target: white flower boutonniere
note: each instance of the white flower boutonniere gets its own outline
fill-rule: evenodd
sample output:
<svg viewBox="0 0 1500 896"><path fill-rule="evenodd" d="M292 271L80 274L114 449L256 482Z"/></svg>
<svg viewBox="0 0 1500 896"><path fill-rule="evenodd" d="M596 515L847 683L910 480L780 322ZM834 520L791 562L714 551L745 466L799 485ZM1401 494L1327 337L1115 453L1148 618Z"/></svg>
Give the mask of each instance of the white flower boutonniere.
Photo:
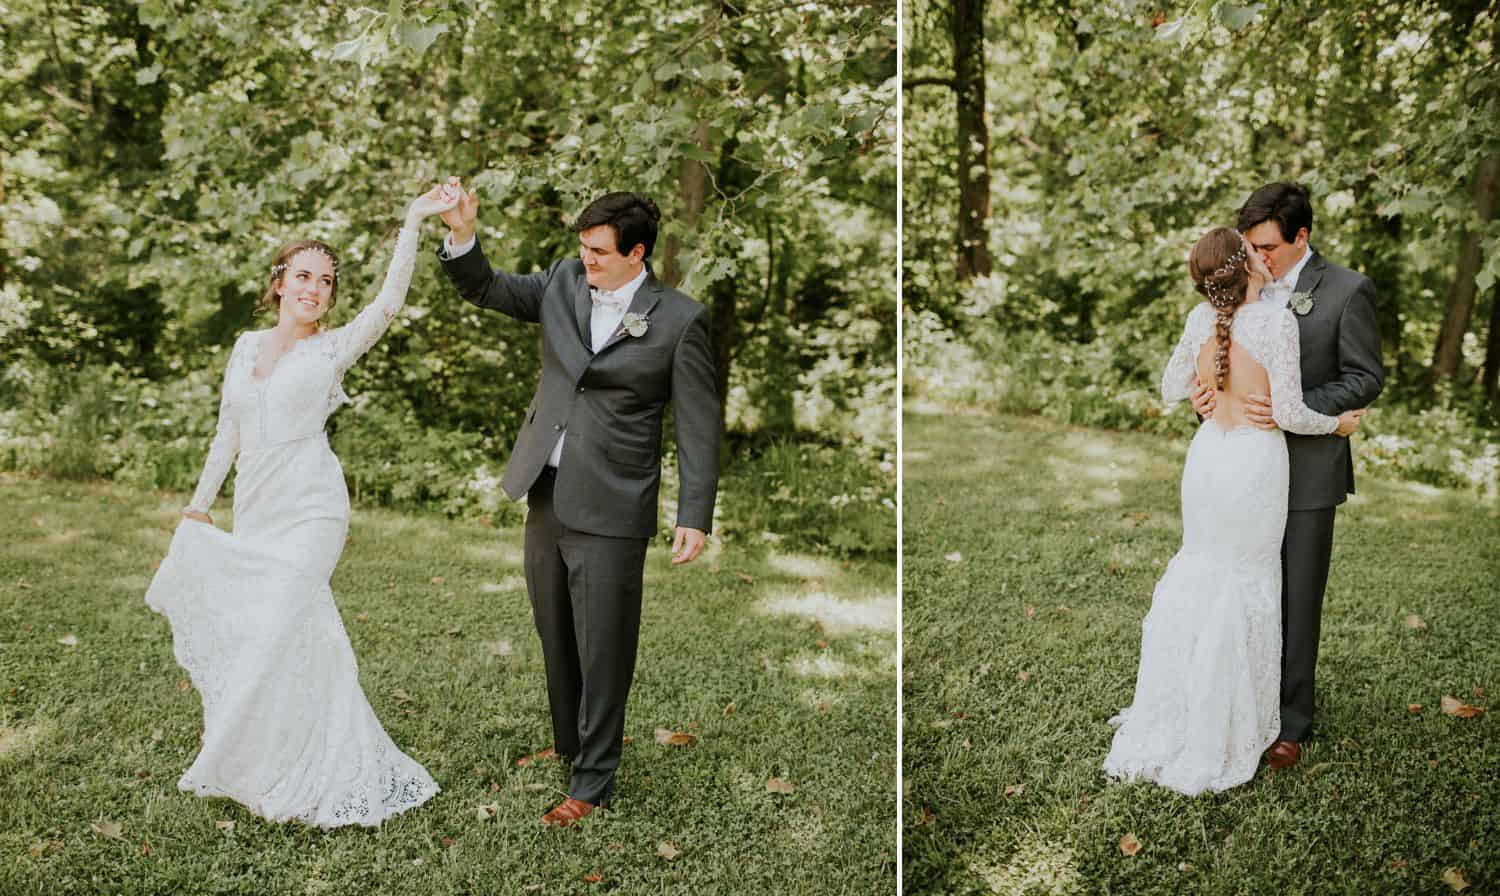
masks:
<svg viewBox="0 0 1500 896"><path fill-rule="evenodd" d="M628 311L623 318L622 327L627 334L632 337L641 337L647 332L649 325L648 317Z"/></svg>
<svg viewBox="0 0 1500 896"><path fill-rule="evenodd" d="M1310 312L1314 304L1314 300L1311 292L1294 292L1288 300L1288 306L1297 316L1304 316Z"/></svg>

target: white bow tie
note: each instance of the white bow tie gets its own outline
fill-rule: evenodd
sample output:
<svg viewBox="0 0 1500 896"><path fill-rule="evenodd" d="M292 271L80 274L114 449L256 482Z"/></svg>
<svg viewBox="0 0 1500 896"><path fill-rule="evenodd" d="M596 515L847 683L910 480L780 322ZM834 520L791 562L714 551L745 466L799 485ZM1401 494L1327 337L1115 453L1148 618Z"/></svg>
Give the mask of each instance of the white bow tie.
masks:
<svg viewBox="0 0 1500 896"><path fill-rule="evenodd" d="M627 302L626 296L615 291L590 288L590 295L594 305L614 309L624 308Z"/></svg>

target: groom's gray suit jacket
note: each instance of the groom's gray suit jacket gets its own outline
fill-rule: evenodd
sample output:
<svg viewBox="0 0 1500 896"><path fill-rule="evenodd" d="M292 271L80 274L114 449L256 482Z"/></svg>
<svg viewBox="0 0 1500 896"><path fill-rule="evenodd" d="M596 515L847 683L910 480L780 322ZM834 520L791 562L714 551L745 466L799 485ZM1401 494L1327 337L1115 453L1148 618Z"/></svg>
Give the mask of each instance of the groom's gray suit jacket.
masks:
<svg viewBox="0 0 1500 896"><path fill-rule="evenodd" d="M1301 377L1305 403L1312 409L1330 416L1369 405L1380 395L1384 380L1380 335L1374 308L1374 283L1362 274L1332 263L1314 251L1300 274L1294 291L1310 293L1314 303L1306 315L1296 315L1299 332ZM1355 487L1350 439L1333 435L1311 436L1286 433L1290 470L1290 511L1330 508L1342 503Z"/></svg>
<svg viewBox="0 0 1500 896"><path fill-rule="evenodd" d="M647 319L646 333L635 337L620 329L596 353L591 350L590 320L592 303L582 261L573 258L555 263L545 272L521 275L491 270L479 244L453 260L439 250L442 266L463 297L474 305L541 325L541 376L501 481L509 497L518 501L533 487L561 433L567 433L552 500L559 520L571 529L603 536L650 538L656 535L663 417L668 402L673 405L680 485L676 525L710 531L716 497L721 416L707 308L648 273L627 311Z"/></svg>

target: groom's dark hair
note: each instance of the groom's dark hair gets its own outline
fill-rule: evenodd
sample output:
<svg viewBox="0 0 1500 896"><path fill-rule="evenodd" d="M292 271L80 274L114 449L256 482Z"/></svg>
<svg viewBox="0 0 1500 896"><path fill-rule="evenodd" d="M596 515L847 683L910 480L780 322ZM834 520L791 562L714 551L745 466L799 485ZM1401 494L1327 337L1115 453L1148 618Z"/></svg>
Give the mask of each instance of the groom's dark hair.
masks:
<svg viewBox="0 0 1500 896"><path fill-rule="evenodd" d="M1313 212L1309 192L1305 186L1291 182L1276 182L1261 187L1253 192L1238 212L1237 228L1242 234L1268 220L1276 221L1282 237L1286 242L1293 242L1299 230L1305 228L1311 233L1313 222Z"/></svg>
<svg viewBox="0 0 1500 896"><path fill-rule="evenodd" d="M656 204L650 199L638 193L618 191L605 194L588 205L570 228L576 233L602 225L609 226L615 232L617 252L628 255L638 243L644 246L644 258L650 259L656 240L661 214Z"/></svg>

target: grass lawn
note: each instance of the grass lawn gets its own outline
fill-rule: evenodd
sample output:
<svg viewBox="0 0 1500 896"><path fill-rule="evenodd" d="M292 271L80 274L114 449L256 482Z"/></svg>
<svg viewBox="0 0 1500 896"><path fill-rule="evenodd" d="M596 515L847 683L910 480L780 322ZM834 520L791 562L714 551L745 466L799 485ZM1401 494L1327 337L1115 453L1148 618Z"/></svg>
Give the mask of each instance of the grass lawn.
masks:
<svg viewBox="0 0 1500 896"><path fill-rule="evenodd" d="M1105 721L1132 698L1141 626L1155 582L1180 543L1179 478L1187 442L1062 426L1042 419L972 414L908 403L905 418L903 652L904 882L909 893L1449 894L1444 872L1458 868L1475 893L1500 893L1500 593L1500 512L1473 497L1406 483L1361 479L1360 494L1339 512L1318 671L1318 728L1300 766L1222 794L1185 798L1152 785L1110 783L1099 770L1113 734ZM1468 720L1438 712L1445 694L1491 710ZM1120 846L1127 833L1143 846L1131 857ZM1415 613L1426 628L1405 623Z"/></svg>
<svg viewBox="0 0 1500 896"><path fill-rule="evenodd" d="M515 760L550 745L542 660L523 586L520 530L359 508L332 586L359 661L364 691L395 742L431 771L444 791L427 804L374 829L319 830L261 821L231 802L180 794L175 783L198 749L202 705L173 658L168 622L145 607L143 595L187 496L0 474L0 894L145 893L361 894L536 893L871 894L895 889L895 573L891 564L843 565L823 557L718 547L689 567L671 569L664 546L651 550L637 675L627 717L627 744L613 808L568 831L543 829L538 817L565 794L564 767L551 761L518 768ZM693 746L658 745L658 727L697 735ZM791 784L791 793L768 790L772 777ZM226 526L229 501L221 499L216 520Z"/></svg>

